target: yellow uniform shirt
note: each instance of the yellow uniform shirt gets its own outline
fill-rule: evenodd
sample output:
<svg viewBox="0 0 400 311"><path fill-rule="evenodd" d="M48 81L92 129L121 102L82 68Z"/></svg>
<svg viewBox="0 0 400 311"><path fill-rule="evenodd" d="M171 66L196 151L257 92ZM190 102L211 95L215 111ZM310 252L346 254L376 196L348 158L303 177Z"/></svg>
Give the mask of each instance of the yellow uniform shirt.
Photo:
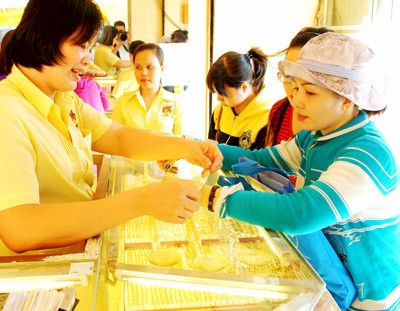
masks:
<svg viewBox="0 0 400 311"><path fill-rule="evenodd" d="M135 92L129 92L124 94L118 99L111 118L116 121L125 125L137 128L146 129L163 133L180 135L182 132L182 110L181 105L178 101L176 94L166 91L161 87L157 96L148 110L138 88Z"/></svg>
<svg viewBox="0 0 400 311"><path fill-rule="evenodd" d="M136 90L139 86L139 85L136 79L134 66L130 67L130 68L120 71L117 76L117 80L112 92L112 96L117 99L122 95L127 92L132 92Z"/></svg>
<svg viewBox="0 0 400 311"><path fill-rule="evenodd" d="M91 144L102 136L109 128L112 121L89 105L85 104L73 91L56 93L54 102L32 83L18 68L14 66L10 75L0 83L0 143L2 147L0 154L0 210L24 204L43 204L48 203L86 201L92 199L93 191L93 165L91 153Z"/></svg>
<svg viewBox="0 0 400 311"><path fill-rule="evenodd" d="M113 66L121 59L117 56L118 55L112 53L112 51L113 47L104 45L100 44L94 48L94 58L93 62L102 69L109 75L115 75L117 72L117 68Z"/></svg>

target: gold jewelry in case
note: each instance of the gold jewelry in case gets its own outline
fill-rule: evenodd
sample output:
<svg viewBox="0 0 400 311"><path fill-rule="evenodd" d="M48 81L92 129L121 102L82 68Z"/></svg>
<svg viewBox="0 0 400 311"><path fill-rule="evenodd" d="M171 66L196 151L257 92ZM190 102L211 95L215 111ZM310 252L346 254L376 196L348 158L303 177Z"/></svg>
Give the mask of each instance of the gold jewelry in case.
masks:
<svg viewBox="0 0 400 311"><path fill-rule="evenodd" d="M118 258L117 273L124 282L125 310L142 310L155 309L174 310L185 309L208 310L212 308L222 308L227 311L242 305L244 310L252 308L266 308L271 310L279 306L293 301L300 297L306 299L306 303L313 305L313 299L320 299L321 292L325 290L323 283L292 245L290 241L278 232L266 230L228 217L224 219L217 218L205 208L201 208L184 225L170 224L144 216L129 221L118 232L123 235L123 246L119 245L121 257ZM146 163L117 158L112 163L111 171L115 170L114 187L112 183L110 188L118 188L122 191L161 180L146 169L150 166ZM196 170L195 175L200 187L205 183L206 177ZM318 310L337 310L332 308ZM184 173L180 166L179 173Z"/></svg>

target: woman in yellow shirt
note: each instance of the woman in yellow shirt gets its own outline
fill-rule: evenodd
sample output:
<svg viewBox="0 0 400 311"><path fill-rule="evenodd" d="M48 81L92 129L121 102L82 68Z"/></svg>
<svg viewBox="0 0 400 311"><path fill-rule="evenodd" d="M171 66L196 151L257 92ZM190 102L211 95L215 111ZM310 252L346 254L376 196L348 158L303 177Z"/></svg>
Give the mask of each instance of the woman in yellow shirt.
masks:
<svg viewBox="0 0 400 311"><path fill-rule="evenodd" d="M15 252L66 246L85 240L121 223L142 215L148 215L167 222L183 223L198 210L200 193L195 182L176 178L123 192L117 195L93 201L93 165L91 151L128 157L140 160L159 160L181 158L215 172L221 165L222 157L214 143L203 142L193 145L190 140L156 134L122 125L111 120L89 105L85 104L73 91L90 61L90 51L95 44L102 21L101 11L92 0L29 0L21 20L6 49L8 77L0 83L0 144L2 148L0 155L0 238L8 248ZM45 45L47 53L37 53L43 49ZM46 25L52 25L51 31Z"/></svg>
<svg viewBox="0 0 400 311"><path fill-rule="evenodd" d="M125 93L118 99L111 118L116 121L129 126L170 134L182 135L182 109L176 94L167 91L162 88L161 82L163 70L164 59L164 55L163 51L159 45L152 43L147 43L138 46L134 52L132 58L134 65L135 75L136 79L139 84L139 88L135 91Z"/></svg>
<svg viewBox="0 0 400 311"><path fill-rule="evenodd" d="M132 67L132 63L128 60L123 60L116 54L124 42L119 38L119 34L118 30L114 27L109 25L105 25L103 29L99 41L99 45L95 47L94 52L94 63L102 69L109 75L116 75L119 69Z"/></svg>

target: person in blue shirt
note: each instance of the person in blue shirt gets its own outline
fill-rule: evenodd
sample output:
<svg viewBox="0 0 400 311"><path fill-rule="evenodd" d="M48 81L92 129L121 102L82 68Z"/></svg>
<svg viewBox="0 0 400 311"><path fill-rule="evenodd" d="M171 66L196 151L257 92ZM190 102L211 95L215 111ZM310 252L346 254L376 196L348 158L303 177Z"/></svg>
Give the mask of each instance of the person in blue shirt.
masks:
<svg viewBox="0 0 400 311"><path fill-rule="evenodd" d="M218 145L224 156L223 170L230 170L241 156L256 161L266 167L273 167L297 174L296 192L289 194L245 191L239 186L218 188L203 186L201 204L207 206L223 218L227 216L289 234L300 235L322 230L330 243L347 268L357 288L357 296L348 310L400 310L400 177L398 165L389 145L370 117L381 113L387 108L370 81L367 71L371 67L374 54L370 48L360 41L350 36L328 32L312 39L302 48L297 64L283 59L279 64L280 73L292 83L293 97L290 101L302 129L295 137L278 145L257 150L251 150L223 144Z"/></svg>

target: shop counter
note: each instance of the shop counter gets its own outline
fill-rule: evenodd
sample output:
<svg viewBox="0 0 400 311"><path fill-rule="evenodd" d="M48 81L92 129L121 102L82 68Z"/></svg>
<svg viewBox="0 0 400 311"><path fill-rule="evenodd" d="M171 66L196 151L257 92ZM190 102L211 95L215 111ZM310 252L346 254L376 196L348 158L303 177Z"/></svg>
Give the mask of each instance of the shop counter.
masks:
<svg viewBox="0 0 400 311"><path fill-rule="evenodd" d="M140 310L328 310L335 311L339 309L325 288L325 284L291 242L284 234L245 223L231 218L220 219L203 207L182 225L166 223L147 216L139 217L105 232L99 236L66 248L24 253L13 256L0 256L0 307L10 292L44 289L76 289L76 298L80 300L75 310L117 311ZM93 160L99 169L95 199L99 199L151 183L159 182L175 175L161 171L155 162L134 161L126 158L95 155ZM181 160L178 164L178 178L201 180L201 169ZM212 185L223 171L209 176L207 182Z"/></svg>
<svg viewBox="0 0 400 311"><path fill-rule="evenodd" d="M108 302L113 310L174 310L340 310L328 293L322 280L284 234L245 223L231 218L220 219L205 208L201 209L183 225L166 223L147 216L140 217L110 230L103 235L103 261L106 271L103 281L107 284ZM170 173L164 173L155 162L140 162L113 156L110 162L109 182L107 196L172 177ZM181 160L178 166L178 177L184 178L199 179L201 169ZM214 174L209 177L208 183L213 184L218 174Z"/></svg>

